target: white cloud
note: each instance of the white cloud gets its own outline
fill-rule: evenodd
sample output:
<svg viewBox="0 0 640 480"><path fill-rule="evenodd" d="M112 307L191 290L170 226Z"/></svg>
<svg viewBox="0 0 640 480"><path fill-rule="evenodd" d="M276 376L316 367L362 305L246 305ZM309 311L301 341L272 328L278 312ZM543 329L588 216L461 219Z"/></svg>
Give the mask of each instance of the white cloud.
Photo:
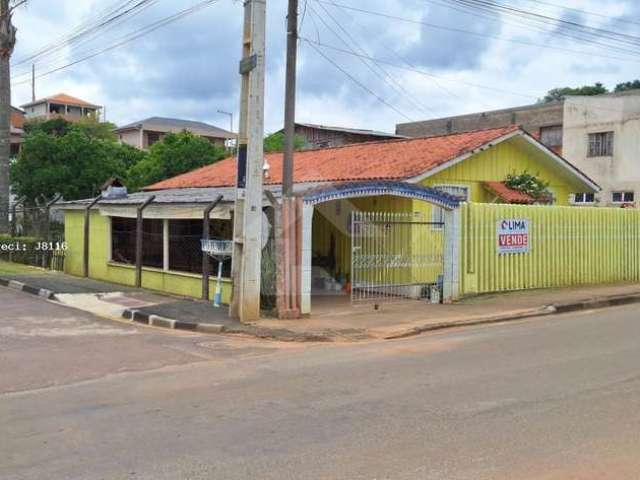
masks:
<svg viewBox="0 0 640 480"><path fill-rule="evenodd" d="M420 70L436 75L439 79L389 66L377 67L355 57L326 50L326 54L365 86L415 120L529 103L555 87L588 84L600 81L609 86L638 77L638 62L626 62L518 44L486 37L457 34L339 8L312 0L308 4L322 19L307 10L304 22L304 36L345 49L337 35L342 36L352 47L356 41L366 54L398 64L407 59ZM226 127L227 119L215 112L219 109L238 112L239 86L238 66L242 15L241 1L220 0L219 4L115 50L37 81L37 95L43 96L63 91L106 106L109 119L120 124L155 115L171 116L209 121ZM302 121L393 131L395 124L407 119L385 106L318 55L310 46L304 44L300 54L298 119ZM614 56L621 56L572 40L529 30L508 22L491 22L482 18L465 18L440 6L443 0L330 0L337 3L456 28L469 29L480 34ZM29 6L15 14L19 32L16 60L56 40L96 12L114 4L116 0L31 0ZM268 64L266 110L266 131L273 131L282 127L286 0L268 0ZM635 0L576 0L564 3L568 7L600 12L607 16L623 16L623 22L550 7L528 0L508 3L558 16L571 14L593 26L626 31L640 36L640 26L628 21L640 21L640 7ZM65 49L53 60L36 62L39 73L75 59L85 52L108 46L122 35L197 2L158 0L146 12L74 50ZM16 81L28 81L13 88L14 104L26 103L31 98L28 63L15 68ZM326 12L338 19L352 38L347 38ZM476 88L470 84L486 85L496 90Z"/></svg>

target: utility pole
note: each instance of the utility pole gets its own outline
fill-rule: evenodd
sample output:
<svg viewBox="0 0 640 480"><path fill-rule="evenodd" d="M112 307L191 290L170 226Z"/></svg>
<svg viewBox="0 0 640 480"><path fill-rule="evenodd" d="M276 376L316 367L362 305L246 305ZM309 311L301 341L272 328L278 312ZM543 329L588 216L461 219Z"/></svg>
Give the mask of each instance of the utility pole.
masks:
<svg viewBox="0 0 640 480"><path fill-rule="evenodd" d="M289 0L288 4L285 101L283 170L282 175L282 197L280 221L282 233L280 238L276 238L276 248L278 252L277 281L277 301L278 315L282 318L294 318L299 316L299 276L298 253L301 247L299 235L300 211L294 197L293 188L294 143L295 129L296 85L298 28L298 0Z"/></svg>
<svg viewBox="0 0 640 480"><path fill-rule="evenodd" d="M265 56L266 0L245 0L244 9L244 25L240 71L242 78L242 87L238 141L236 199L235 201L232 268L233 294L230 309L230 316L238 318L244 323L260 319L260 300L262 245L263 165Z"/></svg>
<svg viewBox="0 0 640 480"><path fill-rule="evenodd" d="M35 102L36 98L35 83L35 64L32 64L32 88L32 102Z"/></svg>
<svg viewBox="0 0 640 480"><path fill-rule="evenodd" d="M284 198L291 198L293 195L293 167L295 124L296 88L297 52L298 30L298 0L289 0L288 6L287 27L286 77L285 92L284 144L283 173L282 193Z"/></svg>

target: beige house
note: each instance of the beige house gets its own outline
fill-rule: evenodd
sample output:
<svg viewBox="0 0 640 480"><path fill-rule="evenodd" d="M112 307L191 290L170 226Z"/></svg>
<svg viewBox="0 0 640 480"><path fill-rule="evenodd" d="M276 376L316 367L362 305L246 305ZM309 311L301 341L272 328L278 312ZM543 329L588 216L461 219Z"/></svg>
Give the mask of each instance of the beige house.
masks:
<svg viewBox="0 0 640 480"><path fill-rule="evenodd" d="M121 142L140 149L147 149L155 143L160 140L168 133L178 133L184 131L188 131L194 134L205 138L217 145L221 146L225 146L227 141L236 139L236 134L212 125L203 122L161 117L153 117L123 126L115 130Z"/></svg>
<svg viewBox="0 0 640 480"><path fill-rule="evenodd" d="M60 93L55 95L36 100L21 106L25 113L25 118L27 121L36 119L48 120L56 118L63 118L68 121L77 121L83 118L97 118L102 107L64 93Z"/></svg>
<svg viewBox="0 0 640 480"><path fill-rule="evenodd" d="M572 200L573 204L580 204L618 207L640 205L640 90L594 96L569 96L564 101L563 149L564 157L597 181L603 190L597 194L575 194Z"/></svg>

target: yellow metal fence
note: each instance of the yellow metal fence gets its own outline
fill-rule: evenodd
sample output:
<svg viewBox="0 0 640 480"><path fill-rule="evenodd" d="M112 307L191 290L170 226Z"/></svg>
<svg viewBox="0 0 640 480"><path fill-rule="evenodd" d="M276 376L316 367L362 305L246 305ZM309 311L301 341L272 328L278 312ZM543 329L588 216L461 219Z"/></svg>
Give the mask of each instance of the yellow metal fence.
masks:
<svg viewBox="0 0 640 480"><path fill-rule="evenodd" d="M465 295L513 290L634 281L640 281L640 211L633 209L589 208L538 206L524 206L468 203L462 206L462 225L460 268L461 294ZM500 253L498 247L498 224L506 220L526 220L528 225L528 251L523 253Z"/></svg>

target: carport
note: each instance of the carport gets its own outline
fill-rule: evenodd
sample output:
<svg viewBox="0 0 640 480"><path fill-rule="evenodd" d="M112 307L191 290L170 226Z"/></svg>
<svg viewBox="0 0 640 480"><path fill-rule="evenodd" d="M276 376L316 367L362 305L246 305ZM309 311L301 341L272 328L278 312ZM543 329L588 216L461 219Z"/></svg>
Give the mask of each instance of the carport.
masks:
<svg viewBox="0 0 640 480"><path fill-rule="evenodd" d="M326 301L345 305L367 302L376 304L382 302L421 299L429 295L429 287L436 285L444 303L457 297L460 221L457 198L434 189L407 182L376 181L341 183L312 189L300 195L302 203L301 274L301 313L312 314L312 302L323 295ZM435 221L434 208L438 213L440 221Z"/></svg>

